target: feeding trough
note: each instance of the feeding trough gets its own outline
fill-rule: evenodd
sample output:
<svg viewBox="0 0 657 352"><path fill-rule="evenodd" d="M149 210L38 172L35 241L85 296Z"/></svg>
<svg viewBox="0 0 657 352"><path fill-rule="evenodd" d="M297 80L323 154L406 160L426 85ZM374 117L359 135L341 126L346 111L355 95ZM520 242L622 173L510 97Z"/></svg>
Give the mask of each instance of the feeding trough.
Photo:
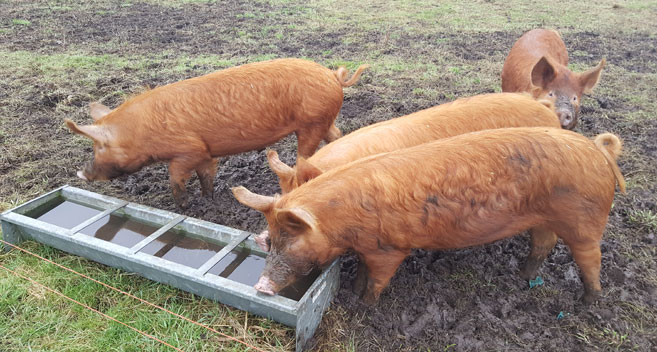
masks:
<svg viewBox="0 0 657 352"><path fill-rule="evenodd" d="M68 186L64 186L5 212L0 217L4 240L15 245L29 239L114 267L137 273L145 277L279 322L296 328L296 351L302 350L306 342L313 334L338 287L339 266L337 260L322 271L318 270L301 279L295 286L288 287L276 296L268 296L257 292L253 287L264 267L265 252L261 251L248 232L133 203Z"/></svg>

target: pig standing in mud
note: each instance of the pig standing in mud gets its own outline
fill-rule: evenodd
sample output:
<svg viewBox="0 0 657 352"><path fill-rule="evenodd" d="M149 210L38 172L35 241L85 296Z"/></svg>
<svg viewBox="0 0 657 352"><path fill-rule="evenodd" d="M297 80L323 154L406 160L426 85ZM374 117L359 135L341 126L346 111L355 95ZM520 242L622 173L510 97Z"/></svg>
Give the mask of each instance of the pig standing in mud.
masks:
<svg viewBox="0 0 657 352"><path fill-rule="evenodd" d="M211 196L219 157L262 148L294 132L298 140L298 156L309 157L314 153L321 140L332 141L342 136L334 123L343 102L343 87L354 85L367 65L360 66L351 79L346 80L347 70L342 67L335 72L316 63L299 59L280 59L250 64L219 71L203 76L185 80L151 90L132 98L113 110L96 103L90 105L91 115L95 121L94 125L78 126L67 118L66 123L72 131L90 138L94 141L94 161L78 172L78 176L86 180L106 180L134 172L153 162L168 161L171 185L175 202L182 207L187 207L186 183L194 170L199 178L203 195Z"/></svg>
<svg viewBox="0 0 657 352"><path fill-rule="evenodd" d="M513 93L493 93L464 98L416 112L412 114L366 126L324 146L307 160L300 159L296 167L292 168L281 162L275 151L269 151L267 155L271 169L277 174L283 194L287 193L304 183L326 171L364 157L384 152L388 152L428 142L469 132L487 129L510 127L560 127L559 120L555 114L553 104L548 101L537 101L527 94ZM267 230L254 239L264 251L268 251Z"/></svg>
<svg viewBox="0 0 657 352"><path fill-rule="evenodd" d="M521 274L526 278L532 276L560 238L568 245L581 273L585 289L584 302L593 302L601 290L599 278L601 259L600 242L614 196L615 182L624 192L624 181L615 161L621 150L620 140L610 133L598 135L594 142L576 133L560 129L535 127L496 129L474 132L360 159L325 173L283 196L269 197L255 194L242 187L233 188L234 196L242 203L264 213L269 225L272 249L261 277L255 288L264 293L273 295L316 266L324 266L348 250L353 250L361 259L354 289L368 303L375 303L400 264L413 248L438 249L464 248L492 242L531 229L531 252Z"/></svg>
<svg viewBox="0 0 657 352"><path fill-rule="evenodd" d="M511 49L505 61L501 75L503 92L529 92L538 98L545 98L553 100L556 106L556 111L563 128L572 129L577 125L582 94L590 94L599 80L601 72L606 62L604 57L594 69L581 73L574 73L567 68L568 62L568 54L565 45L558 32L552 30L536 29L526 33L518 39Z"/></svg>

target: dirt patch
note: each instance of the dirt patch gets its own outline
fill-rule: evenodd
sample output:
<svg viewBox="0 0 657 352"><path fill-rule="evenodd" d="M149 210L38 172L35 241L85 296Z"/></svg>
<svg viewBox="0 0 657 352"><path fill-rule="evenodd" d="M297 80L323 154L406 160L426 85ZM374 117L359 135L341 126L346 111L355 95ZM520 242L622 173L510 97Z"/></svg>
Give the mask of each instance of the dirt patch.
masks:
<svg viewBox="0 0 657 352"><path fill-rule="evenodd" d="M619 162L622 172L636 183L626 195L617 195L603 242L602 276L603 296L597 306L585 307L577 300L583 289L577 269L567 248L560 243L539 270L545 285L531 289L516 274L528 251L527 237L521 236L481 247L456 251L431 252L418 250L404 261L376 306L364 306L350 290L357 263L353 256L343 257L340 290L313 341L315 350L338 349L352 343L356 350L562 350L633 348L646 352L657 346L656 229L636 219L636 210L657 212L655 180L650 175L657 161L657 120L635 121L624 118L637 107L623 96L596 94L585 99L578 131L588 136L611 130L623 138L626 152ZM319 61L333 58L368 61L367 52L375 52L374 59L425 60L442 66L445 57L492 80L498 77L504 57L520 32L407 34L403 28L356 33L349 28L317 28L310 32L297 17L279 15L299 9L263 2L223 1L219 4L196 4L175 8L138 3L123 8L118 3L91 10L56 11L49 7L1 7L6 16L2 26L12 30L0 32L2 49L49 54L81 50L93 54L140 55L162 54L164 58L141 70L124 69L107 72L90 87L79 87L68 81L40 82L38 72L5 72L8 81L0 83L0 115L4 116L0 138L3 153L0 157L0 197L11 200L18 194L35 196L42 190L68 184L148 205L178 212L172 201L166 165L153 165L124 178L106 183L85 183L75 178L75 169L91 158L91 145L73 136L62 126L64 117L89 122L85 104L101 97L113 107L123 99L113 91L139 91L139 87L163 85L182 77L153 74L164 67L167 55L190 55L215 54L240 60L260 55L307 56ZM427 81L422 75L400 71L367 71L359 84L346 90L344 104L337 125L346 133L371 123L407 114L457 97L490 92L490 85L457 85L461 76L444 74ZM237 203L228 188L242 184L258 194L278 193L278 182L267 166L264 150L224 158L215 181L214 199L202 199L196 178L188 184L192 201L186 215L258 233L266 224L261 214ZM601 57L629 72L654 72L657 58L653 33L568 33L564 37L573 61L593 66ZM297 140L289 137L272 146L289 165L294 162ZM429 86L440 92L435 96L412 95L413 88ZM186 77L207 73L210 68L201 65L184 72ZM11 18L29 19L31 26L16 27L7 22Z"/></svg>

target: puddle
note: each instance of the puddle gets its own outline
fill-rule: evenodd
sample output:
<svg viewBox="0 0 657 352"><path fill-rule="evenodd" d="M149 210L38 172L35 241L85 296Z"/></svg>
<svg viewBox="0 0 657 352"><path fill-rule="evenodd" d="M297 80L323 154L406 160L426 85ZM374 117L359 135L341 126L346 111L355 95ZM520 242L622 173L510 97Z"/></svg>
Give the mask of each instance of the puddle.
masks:
<svg viewBox="0 0 657 352"><path fill-rule="evenodd" d="M229 253L210 269L207 273L220 276L250 286L252 286L256 284L265 266L265 258L251 253L248 249L234 250ZM322 271L317 269L308 275L301 278L292 285L287 287L279 292L279 295L298 301L302 298L304 294Z"/></svg>
<svg viewBox="0 0 657 352"><path fill-rule="evenodd" d="M133 246L157 230L159 228L140 222L136 221L126 216L120 216L111 214L102 218L90 225L86 227L80 232L84 234L129 248Z"/></svg>
<svg viewBox="0 0 657 352"><path fill-rule="evenodd" d="M223 246L207 242L193 237L187 236L179 232L169 230L155 240L143 248L140 252L156 256L170 261L197 269L223 248Z"/></svg>
<svg viewBox="0 0 657 352"><path fill-rule="evenodd" d="M65 199L61 197L57 197L51 201L29 212L25 215L63 228L70 229L76 226L94 216L102 212L103 211L74 202Z"/></svg>
<svg viewBox="0 0 657 352"><path fill-rule="evenodd" d="M209 270L208 273L223 277L251 286L256 284L265 266L265 258L252 254L247 250L234 250L230 252Z"/></svg>

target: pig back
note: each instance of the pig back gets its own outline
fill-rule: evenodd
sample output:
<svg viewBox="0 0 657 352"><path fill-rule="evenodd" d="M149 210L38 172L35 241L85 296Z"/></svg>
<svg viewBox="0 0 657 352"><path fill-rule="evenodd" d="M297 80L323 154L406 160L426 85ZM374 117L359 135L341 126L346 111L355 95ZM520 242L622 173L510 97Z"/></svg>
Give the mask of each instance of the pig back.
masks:
<svg viewBox="0 0 657 352"><path fill-rule="evenodd" d="M589 139L575 133L555 128L510 128L469 133L355 161L325 173L285 196L285 206L308 208L318 219L322 232L337 242L351 237L350 243L376 247L377 243L387 243L403 249L418 248L438 249L467 247L495 241L548 221L565 221L579 210L588 216L587 220L605 223L614 194L615 178L604 157Z"/></svg>
<svg viewBox="0 0 657 352"><path fill-rule="evenodd" d="M558 33L554 30L538 29L534 29L522 35L513 45L504 63L502 73L502 88L503 92L510 92L529 91L531 87L531 71L539 60L543 57L547 57L554 63L566 66L568 65L568 53L565 44Z"/></svg>
<svg viewBox="0 0 657 352"><path fill-rule="evenodd" d="M144 136L154 136L152 144L164 143L168 146L178 144L203 146L214 156L227 155L263 147L300 128L318 127L326 129L337 116L343 100L342 87L332 71L314 62L298 59L281 59L249 64L223 70L206 75L162 86L142 94L120 106L106 123L129 125L131 129L140 128Z"/></svg>
<svg viewBox="0 0 657 352"><path fill-rule="evenodd" d="M322 170L327 170L370 155L397 150L436 140L470 132L494 128L517 127L561 127L555 112L527 94L513 93L493 93L464 98L419 111L411 114L378 123L362 128L326 145L315 153L309 160L314 165Z"/></svg>

